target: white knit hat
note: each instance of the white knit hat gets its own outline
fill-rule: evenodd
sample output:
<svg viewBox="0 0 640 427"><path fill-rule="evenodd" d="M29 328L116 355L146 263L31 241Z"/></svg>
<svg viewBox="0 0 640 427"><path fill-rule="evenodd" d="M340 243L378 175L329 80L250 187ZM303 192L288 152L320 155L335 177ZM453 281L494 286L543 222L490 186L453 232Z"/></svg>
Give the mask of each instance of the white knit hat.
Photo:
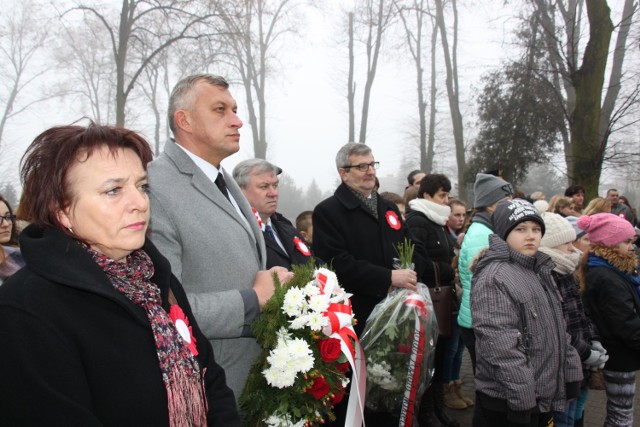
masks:
<svg viewBox="0 0 640 427"><path fill-rule="evenodd" d="M541 241L541 247L547 247L552 248L576 240L576 233L571 223L561 216L557 214L549 212L543 212L541 215L545 223L546 231Z"/></svg>

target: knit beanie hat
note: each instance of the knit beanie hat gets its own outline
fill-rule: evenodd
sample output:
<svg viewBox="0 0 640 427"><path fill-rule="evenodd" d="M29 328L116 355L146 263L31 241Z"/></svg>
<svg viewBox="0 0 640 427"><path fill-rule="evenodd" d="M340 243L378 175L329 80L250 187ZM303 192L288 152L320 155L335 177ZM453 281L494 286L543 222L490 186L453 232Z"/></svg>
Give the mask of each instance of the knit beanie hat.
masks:
<svg viewBox="0 0 640 427"><path fill-rule="evenodd" d="M474 208L478 208L490 206L504 198L513 195L513 190L510 184L502 179L489 174L477 173L474 185Z"/></svg>
<svg viewBox="0 0 640 427"><path fill-rule="evenodd" d="M628 221L616 215L609 213L600 213L589 216L581 216L577 221L577 225L587 233L592 243L601 243L609 247L613 247L627 240L636 235L634 228Z"/></svg>
<svg viewBox="0 0 640 427"><path fill-rule="evenodd" d="M578 217L574 216L568 216L564 218L572 225L576 234L576 239L579 239L583 237L586 233L585 231L580 228L577 224Z"/></svg>
<svg viewBox="0 0 640 427"><path fill-rule="evenodd" d="M576 233L574 229L567 219L555 213L547 212L542 212L541 215L545 224L545 232L541 242L541 246L552 248L576 240Z"/></svg>
<svg viewBox="0 0 640 427"><path fill-rule="evenodd" d="M495 233L499 235L505 241L512 230L519 224L526 221L532 221L536 222L541 226L543 237L545 233L545 223L538 211L530 202L522 199L514 199L512 200L506 200L498 203L495 210L492 214L492 220Z"/></svg>

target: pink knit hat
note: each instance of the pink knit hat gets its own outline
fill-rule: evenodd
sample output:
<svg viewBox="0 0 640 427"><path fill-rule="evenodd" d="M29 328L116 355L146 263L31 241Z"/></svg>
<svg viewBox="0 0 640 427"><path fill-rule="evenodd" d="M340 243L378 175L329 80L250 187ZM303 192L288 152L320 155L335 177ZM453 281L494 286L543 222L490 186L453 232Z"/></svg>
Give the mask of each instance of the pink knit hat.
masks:
<svg viewBox="0 0 640 427"><path fill-rule="evenodd" d="M622 242L636 235L634 228L628 221L616 215L609 213L601 213L589 216L581 216L577 221L577 225L588 234L590 241L594 243L601 243L609 247L613 247Z"/></svg>

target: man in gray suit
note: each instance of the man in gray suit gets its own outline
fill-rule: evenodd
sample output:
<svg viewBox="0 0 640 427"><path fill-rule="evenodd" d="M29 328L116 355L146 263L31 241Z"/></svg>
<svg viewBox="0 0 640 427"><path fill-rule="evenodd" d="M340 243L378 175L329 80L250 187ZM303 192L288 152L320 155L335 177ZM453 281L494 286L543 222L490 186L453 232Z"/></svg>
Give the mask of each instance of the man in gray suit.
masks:
<svg viewBox="0 0 640 427"><path fill-rule="evenodd" d="M249 369L261 351L251 333L250 325L274 291L273 272L283 282L291 278L291 273L279 266L265 272L266 255L264 238L248 203L232 177L221 168L221 161L239 150L240 130L243 123L236 114L237 105L224 78L210 75L196 75L182 79L173 89L169 102L168 120L176 141L166 142L163 154L150 164L148 169L152 210L151 226L153 242L170 261L174 273L182 283L187 293L195 316L204 334L211 340L216 360L225 370L228 384L238 398L246 382Z"/></svg>

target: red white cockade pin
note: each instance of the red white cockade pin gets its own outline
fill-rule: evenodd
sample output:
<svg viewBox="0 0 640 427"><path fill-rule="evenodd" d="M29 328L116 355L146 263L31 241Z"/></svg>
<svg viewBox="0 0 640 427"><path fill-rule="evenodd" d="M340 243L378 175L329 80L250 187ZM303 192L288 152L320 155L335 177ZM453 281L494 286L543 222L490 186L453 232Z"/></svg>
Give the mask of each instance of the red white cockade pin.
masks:
<svg viewBox="0 0 640 427"><path fill-rule="evenodd" d="M385 216L388 223L391 228L395 230L399 230L401 228L401 224L399 219L397 215L394 211L390 210L386 212Z"/></svg>
<svg viewBox="0 0 640 427"><path fill-rule="evenodd" d="M294 239L294 243L298 251L300 251L303 255L308 256L312 255L308 247L299 237L295 237Z"/></svg>
<svg viewBox="0 0 640 427"><path fill-rule="evenodd" d="M255 208L252 208L252 211L257 221L259 227L263 232L265 229L265 227L258 212Z"/></svg>
<svg viewBox="0 0 640 427"><path fill-rule="evenodd" d="M192 328L189 324L189 322L185 315L183 311L177 304L173 304L170 308L169 315L172 320L173 321L178 332L183 339L194 356L198 356L198 352L196 346L196 340L193 335Z"/></svg>

